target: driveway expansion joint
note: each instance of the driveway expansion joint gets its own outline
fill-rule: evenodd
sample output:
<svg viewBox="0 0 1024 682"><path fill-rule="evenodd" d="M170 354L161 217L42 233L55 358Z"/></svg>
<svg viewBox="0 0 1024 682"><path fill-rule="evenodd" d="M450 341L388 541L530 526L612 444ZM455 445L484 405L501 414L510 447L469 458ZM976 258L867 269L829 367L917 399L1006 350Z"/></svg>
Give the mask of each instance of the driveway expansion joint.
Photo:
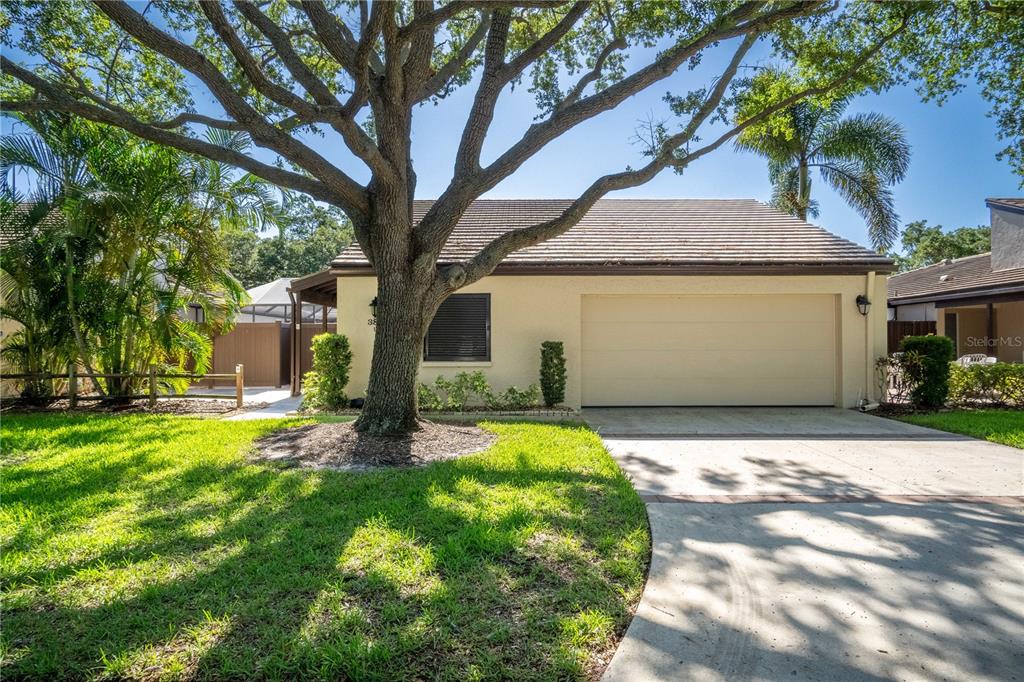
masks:
<svg viewBox="0 0 1024 682"><path fill-rule="evenodd" d="M647 504L668 503L691 504L761 504L766 503L801 504L870 503L907 504L941 503L958 504L990 504L1004 506L1024 506L1024 496L983 496L961 495L841 495L776 494L738 495L640 494L641 499Z"/></svg>

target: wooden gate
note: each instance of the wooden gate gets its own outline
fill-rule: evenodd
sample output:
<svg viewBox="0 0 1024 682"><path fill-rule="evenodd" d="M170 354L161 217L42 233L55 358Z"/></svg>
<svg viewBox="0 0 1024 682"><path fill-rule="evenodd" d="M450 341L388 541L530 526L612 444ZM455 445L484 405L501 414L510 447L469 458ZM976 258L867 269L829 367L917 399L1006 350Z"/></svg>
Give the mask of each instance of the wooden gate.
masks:
<svg viewBox="0 0 1024 682"><path fill-rule="evenodd" d="M312 323L303 323L301 328L300 363L300 380L302 375L311 370L312 366L312 352L311 345L313 337L323 333L325 333L323 324L319 322ZM329 323L327 326L327 333L335 333L337 328L336 323Z"/></svg>
<svg viewBox="0 0 1024 682"><path fill-rule="evenodd" d="M890 320L888 323L888 353L893 353L899 351L899 347L902 339L908 336L928 335L936 333L936 321L904 321Z"/></svg>
<svg viewBox="0 0 1024 682"><path fill-rule="evenodd" d="M237 323L229 333L214 337L213 373L227 373L233 371L236 364L245 364L244 381L246 386L271 386L280 387L289 383L290 336L288 326L279 322L258 323Z"/></svg>

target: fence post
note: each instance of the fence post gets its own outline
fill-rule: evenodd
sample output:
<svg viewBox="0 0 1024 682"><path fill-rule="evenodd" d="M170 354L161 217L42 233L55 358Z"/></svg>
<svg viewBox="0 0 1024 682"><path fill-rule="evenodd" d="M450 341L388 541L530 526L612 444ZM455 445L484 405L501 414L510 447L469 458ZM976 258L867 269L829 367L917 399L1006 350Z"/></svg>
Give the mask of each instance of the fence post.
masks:
<svg viewBox="0 0 1024 682"><path fill-rule="evenodd" d="M244 364L237 364L235 369L236 375L235 374L236 392L236 408L242 408L243 404L244 382Z"/></svg>
<svg viewBox="0 0 1024 682"><path fill-rule="evenodd" d="M77 377L75 364L73 362L68 364L68 376L69 382L68 386L69 404L70 409L75 409L77 405Z"/></svg>
<svg viewBox="0 0 1024 682"><path fill-rule="evenodd" d="M149 367L149 378L148 405L150 409L154 408L156 406L157 398L157 390L156 367L153 363Z"/></svg>

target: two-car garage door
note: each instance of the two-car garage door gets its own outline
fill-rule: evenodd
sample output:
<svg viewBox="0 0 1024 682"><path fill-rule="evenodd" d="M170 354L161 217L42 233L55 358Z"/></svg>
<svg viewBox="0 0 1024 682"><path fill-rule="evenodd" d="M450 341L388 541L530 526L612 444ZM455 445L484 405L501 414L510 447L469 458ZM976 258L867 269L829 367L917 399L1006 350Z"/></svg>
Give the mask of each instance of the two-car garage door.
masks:
<svg viewBox="0 0 1024 682"><path fill-rule="evenodd" d="M701 295L697 296L587 295L582 301L582 404L588 406L725 405L832 405L835 401L836 363L836 308L834 295Z"/></svg>

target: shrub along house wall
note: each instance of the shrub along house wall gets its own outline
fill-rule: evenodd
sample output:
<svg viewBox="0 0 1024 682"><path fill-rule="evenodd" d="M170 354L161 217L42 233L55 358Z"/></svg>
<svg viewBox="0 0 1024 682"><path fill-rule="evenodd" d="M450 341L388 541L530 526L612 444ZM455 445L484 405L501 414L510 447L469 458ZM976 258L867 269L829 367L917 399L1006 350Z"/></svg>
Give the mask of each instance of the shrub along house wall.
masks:
<svg viewBox="0 0 1024 682"><path fill-rule="evenodd" d="M451 377L459 372L481 370L497 392L511 385L523 387L538 380L540 344L554 338L564 342L567 376L565 406L580 408L582 389L581 362L582 297L590 295L824 295L835 296L837 333L835 405L853 407L861 397L877 398L874 364L876 358L886 352L886 276L874 277L873 307L867 320L858 311L854 299L865 292L866 275L704 276L517 276L501 275L484 278L458 293L490 293L491 320L491 360L484 362L422 362L419 381L430 384L440 375ZM338 331L348 336L354 353L349 391L350 398L364 396L370 368L374 332L370 304L376 295L376 278L362 275L338 277ZM750 328L751 339L757 339L758 329Z"/></svg>

